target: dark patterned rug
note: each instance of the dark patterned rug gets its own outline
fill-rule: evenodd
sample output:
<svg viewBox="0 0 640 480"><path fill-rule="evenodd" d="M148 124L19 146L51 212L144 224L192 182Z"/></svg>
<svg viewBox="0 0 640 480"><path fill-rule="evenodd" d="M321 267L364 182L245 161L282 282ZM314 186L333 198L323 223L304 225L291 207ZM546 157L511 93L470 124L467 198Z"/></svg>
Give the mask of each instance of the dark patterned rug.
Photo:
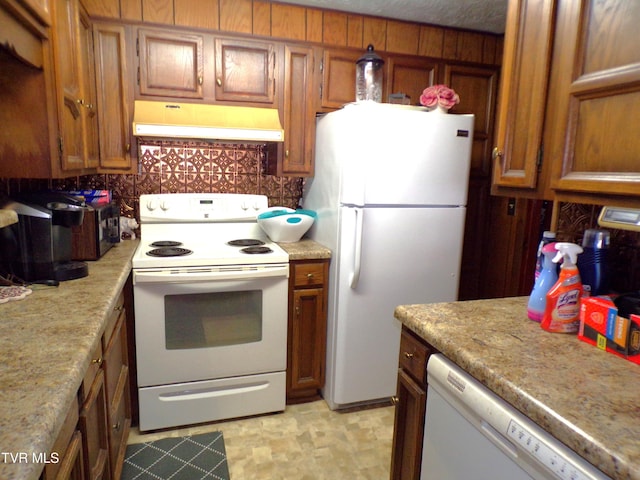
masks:
<svg viewBox="0 0 640 480"><path fill-rule="evenodd" d="M200 435L160 439L156 441L129 445L127 448L121 480L192 480L201 479L230 480L223 437L222 432L212 432Z"/></svg>

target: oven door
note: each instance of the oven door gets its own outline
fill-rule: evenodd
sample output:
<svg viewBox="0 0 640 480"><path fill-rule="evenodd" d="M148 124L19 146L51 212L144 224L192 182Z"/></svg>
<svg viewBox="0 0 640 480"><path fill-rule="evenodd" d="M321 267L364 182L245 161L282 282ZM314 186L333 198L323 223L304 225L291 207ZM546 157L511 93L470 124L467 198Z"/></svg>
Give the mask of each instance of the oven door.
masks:
<svg viewBox="0 0 640 480"><path fill-rule="evenodd" d="M135 310L135 324L138 385L142 387L281 371L286 369L287 304L289 264L274 265L140 269L133 271Z"/></svg>

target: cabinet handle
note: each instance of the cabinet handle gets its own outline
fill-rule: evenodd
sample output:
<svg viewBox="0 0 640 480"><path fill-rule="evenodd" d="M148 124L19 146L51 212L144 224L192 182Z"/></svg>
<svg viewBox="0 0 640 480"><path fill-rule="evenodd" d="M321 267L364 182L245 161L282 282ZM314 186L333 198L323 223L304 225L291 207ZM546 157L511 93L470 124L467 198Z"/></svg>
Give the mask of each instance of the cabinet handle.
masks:
<svg viewBox="0 0 640 480"><path fill-rule="evenodd" d="M300 307L299 302L296 302L295 309L296 316L299 316L300 314Z"/></svg>
<svg viewBox="0 0 640 480"><path fill-rule="evenodd" d="M390 400L393 405L397 405L399 403L399 399L398 396L392 396Z"/></svg>
<svg viewBox="0 0 640 480"><path fill-rule="evenodd" d="M503 153L498 147L494 147L493 151L492 152L492 158L494 161L500 158L500 160L503 156Z"/></svg>
<svg viewBox="0 0 640 480"><path fill-rule="evenodd" d="M113 430L117 431L120 430L121 426L122 426L120 422L118 422L112 426Z"/></svg>
<svg viewBox="0 0 640 480"><path fill-rule="evenodd" d="M411 359L415 356L414 355L413 353L405 352L404 354L405 358L410 359Z"/></svg>
<svg viewBox="0 0 640 480"><path fill-rule="evenodd" d="M289 152L288 148L285 152L285 157L288 158L289 156Z"/></svg>
<svg viewBox="0 0 640 480"><path fill-rule="evenodd" d="M216 79L216 84L221 87L222 85L222 80L219 78Z"/></svg>
<svg viewBox="0 0 640 480"><path fill-rule="evenodd" d="M314 274L312 273L308 273L306 277L307 277L308 280L312 280L314 278Z"/></svg>
<svg viewBox="0 0 640 480"><path fill-rule="evenodd" d="M198 79L198 83L199 85L203 85L203 76L199 76Z"/></svg>
<svg viewBox="0 0 640 480"><path fill-rule="evenodd" d="M80 105L84 105L84 100L82 99L78 99L77 98L76 103Z"/></svg>
<svg viewBox="0 0 640 480"><path fill-rule="evenodd" d="M125 146L125 152L129 152L131 147L130 143L127 143Z"/></svg>
<svg viewBox="0 0 640 480"><path fill-rule="evenodd" d="M97 364L99 366L102 364L103 360L101 357L100 358L94 359L92 360L92 364Z"/></svg>

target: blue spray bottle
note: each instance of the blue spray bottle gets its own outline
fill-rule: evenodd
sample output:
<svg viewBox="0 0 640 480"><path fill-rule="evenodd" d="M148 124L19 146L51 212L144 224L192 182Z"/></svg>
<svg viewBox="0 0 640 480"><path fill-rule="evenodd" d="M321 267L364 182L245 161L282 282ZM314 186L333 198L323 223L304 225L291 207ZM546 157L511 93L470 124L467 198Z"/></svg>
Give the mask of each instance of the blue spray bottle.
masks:
<svg viewBox="0 0 640 480"><path fill-rule="evenodd" d="M527 311L528 318L540 323L544 314L546 305L546 295L550 288L557 282L558 278L557 267L553 260L557 252L555 248L555 242L546 244L542 248L543 261L542 270L537 277L528 302Z"/></svg>

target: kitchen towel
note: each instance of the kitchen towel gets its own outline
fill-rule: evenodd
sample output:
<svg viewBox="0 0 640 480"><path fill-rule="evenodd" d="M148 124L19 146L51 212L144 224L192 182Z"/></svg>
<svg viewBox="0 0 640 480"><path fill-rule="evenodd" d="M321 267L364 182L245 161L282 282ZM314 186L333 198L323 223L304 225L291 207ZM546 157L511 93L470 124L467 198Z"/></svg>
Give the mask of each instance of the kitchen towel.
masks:
<svg viewBox="0 0 640 480"><path fill-rule="evenodd" d="M175 480L207 479L224 480L230 480L223 437L222 432L217 431L199 435L167 438L149 442L129 445L127 448L121 480L146 480L150 479Z"/></svg>

